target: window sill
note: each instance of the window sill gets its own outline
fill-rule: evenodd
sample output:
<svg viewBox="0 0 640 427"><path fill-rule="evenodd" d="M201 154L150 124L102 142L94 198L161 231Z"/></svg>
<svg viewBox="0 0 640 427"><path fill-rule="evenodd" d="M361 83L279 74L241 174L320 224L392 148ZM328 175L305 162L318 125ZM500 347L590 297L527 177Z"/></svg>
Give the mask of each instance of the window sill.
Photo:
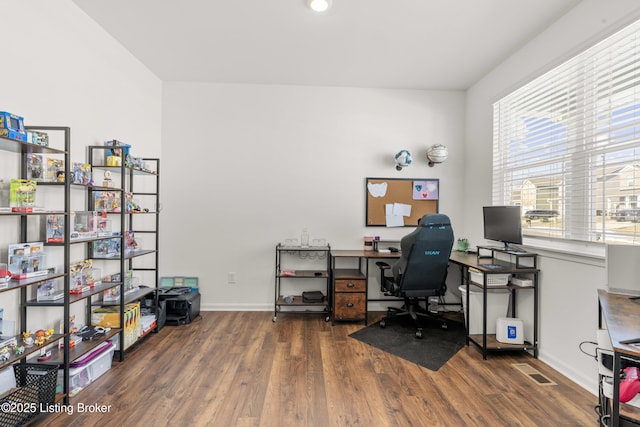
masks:
<svg viewBox="0 0 640 427"><path fill-rule="evenodd" d="M537 253L542 256L562 260L605 267L606 248L605 244L574 241L529 238L525 237L522 246L525 250Z"/></svg>

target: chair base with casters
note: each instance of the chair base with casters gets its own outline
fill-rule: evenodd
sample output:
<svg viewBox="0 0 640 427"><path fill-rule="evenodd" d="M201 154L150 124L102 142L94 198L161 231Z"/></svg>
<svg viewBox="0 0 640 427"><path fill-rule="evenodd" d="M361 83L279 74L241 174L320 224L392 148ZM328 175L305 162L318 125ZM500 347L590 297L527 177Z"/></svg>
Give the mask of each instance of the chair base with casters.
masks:
<svg viewBox="0 0 640 427"><path fill-rule="evenodd" d="M381 328L387 327L387 322L399 317L409 316L415 325L416 329L415 337L419 339L423 337L423 329L420 322L420 318L437 321L443 329L447 329L447 324L446 320L440 316L435 315L420 307L420 301L425 301L428 306L428 298L409 297L405 296L403 306L399 308L395 307L387 307L387 315L380 320L379 324ZM397 296L394 292L395 283L392 277L385 275L385 271L390 270L390 265L384 262L377 262L376 264L381 272L381 276L380 280L381 286L381 291L387 296ZM441 297L446 291L446 285L443 285L441 289L433 293L433 296Z"/></svg>

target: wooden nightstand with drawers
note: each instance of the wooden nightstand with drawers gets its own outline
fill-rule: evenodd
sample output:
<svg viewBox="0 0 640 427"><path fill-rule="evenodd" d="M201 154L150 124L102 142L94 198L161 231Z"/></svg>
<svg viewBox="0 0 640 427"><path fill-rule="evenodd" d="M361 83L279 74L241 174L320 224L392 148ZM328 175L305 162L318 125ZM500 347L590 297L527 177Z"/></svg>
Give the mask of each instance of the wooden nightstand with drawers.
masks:
<svg viewBox="0 0 640 427"><path fill-rule="evenodd" d="M366 321L367 313L367 282L365 274L358 269L333 269L333 321Z"/></svg>

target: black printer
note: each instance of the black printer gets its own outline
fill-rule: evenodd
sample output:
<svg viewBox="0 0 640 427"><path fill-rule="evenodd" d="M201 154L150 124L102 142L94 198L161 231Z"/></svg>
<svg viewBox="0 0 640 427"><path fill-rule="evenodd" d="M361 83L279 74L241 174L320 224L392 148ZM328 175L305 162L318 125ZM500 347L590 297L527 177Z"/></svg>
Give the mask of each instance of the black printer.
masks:
<svg viewBox="0 0 640 427"><path fill-rule="evenodd" d="M190 287L172 287L170 288L159 288L158 293L159 301L165 301L166 307L166 325L182 325L191 323L200 313L200 308L201 294L198 292L192 292Z"/></svg>

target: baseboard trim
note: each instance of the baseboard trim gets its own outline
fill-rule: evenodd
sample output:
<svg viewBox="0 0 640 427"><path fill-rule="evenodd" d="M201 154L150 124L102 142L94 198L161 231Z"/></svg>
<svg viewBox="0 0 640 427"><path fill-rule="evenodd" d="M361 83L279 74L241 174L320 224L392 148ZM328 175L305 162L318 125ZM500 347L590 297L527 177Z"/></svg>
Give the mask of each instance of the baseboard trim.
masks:
<svg viewBox="0 0 640 427"><path fill-rule="evenodd" d="M274 305L264 304L214 304L208 303L201 305L201 311L274 311Z"/></svg>
<svg viewBox="0 0 640 427"><path fill-rule="evenodd" d="M597 367L595 368L595 372L592 379L590 376L586 376L582 373L577 371L570 366L540 351L539 355L539 359L559 373L565 376L595 396L598 396L598 382Z"/></svg>

